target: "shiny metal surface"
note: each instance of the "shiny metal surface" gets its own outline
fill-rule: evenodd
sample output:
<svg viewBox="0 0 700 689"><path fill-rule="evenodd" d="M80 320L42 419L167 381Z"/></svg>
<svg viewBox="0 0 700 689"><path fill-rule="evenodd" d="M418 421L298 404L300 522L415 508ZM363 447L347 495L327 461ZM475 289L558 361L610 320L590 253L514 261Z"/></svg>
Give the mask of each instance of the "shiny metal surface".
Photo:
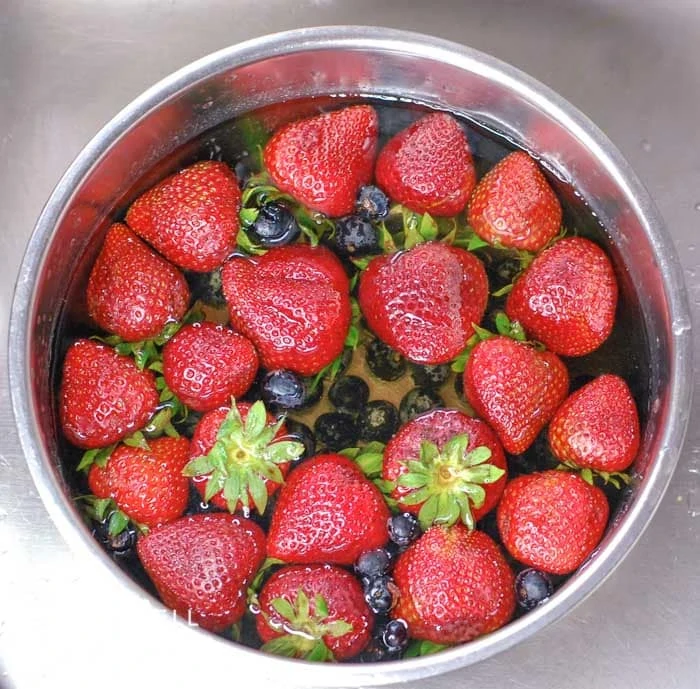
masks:
<svg viewBox="0 0 700 689"><path fill-rule="evenodd" d="M637 549L601 590L564 621L521 646L479 665L447 677L424 681L421 685L442 686L461 678L486 686L500 686L507 681L516 686L545 686L564 683L568 686L590 686L606 677L609 684L611 672L618 681L613 686L669 686L692 687L698 675L697 661L692 646L694 625L698 623L695 588L691 584L698 579L694 567L697 563L698 527L692 516L697 511L695 478L698 467L692 463L692 452L697 446L696 426L691 426L688 453L678 472L659 514ZM9 577L0 590L17 592L10 601L4 601L0 643L1 660L9 674L3 681L20 686L42 686L50 675L54 684L65 683L78 672L81 679L72 683L80 687L91 666L110 668L106 682L114 681L114 685L130 677L136 664L143 665L142 657L151 656L146 668L146 674L171 654L153 642L153 626L146 619L154 616L140 616L139 628L134 630L128 616L148 603L122 600L117 590L98 568L92 578L87 572L93 566L68 553L54 532L31 488L12 429L8 426L1 458L3 495L0 528L0 552L5 551L1 577ZM2 126L2 147L12 153L17 145L13 140L24 128L28 135L20 139L15 157L5 155L0 169L5 209L10 208L10 220L15 231L4 233L2 241L9 247L5 253L12 261L8 266L7 274L15 273L22 245L27 239L33 220L28 214L26 197L34 200L34 216L60 171L60 167L50 179L44 166L38 176L34 169L51 162L57 148L51 146L50 138L71 131L69 118L51 123L48 110L39 108L35 117L26 123L22 121L23 108L32 104L32 87L16 78L16 82L9 81L8 96L2 103L8 105L8 127ZM671 134L678 127L664 127L663 137L656 141L649 133L638 141L639 151L651 157L658 146L654 167L659 180L668 183L669 175L689 180L687 188L692 191L692 175L698 176L697 166L693 169L692 140L676 141ZM690 248L692 224L678 226L673 222L682 210L694 213L695 199L681 196L686 187L672 190L678 195L668 209L661 205L678 243L687 250L683 252L687 270L693 271L696 263ZM512 32L510 43L505 40L510 25L523 10L511 5L508 15L502 12L498 26L480 26L482 33L474 34L475 41L459 35L459 40L496 52L493 47L479 45L478 39L488 35L493 40L502 35L502 46L505 53L513 49ZM87 611L97 609L104 615L106 608L118 636L129 634L134 638L129 644L128 661L124 666L115 667L113 649L107 639L108 621L98 620ZM691 6L687 21L674 25L674 14L664 16L661 28L673 29L680 35L691 30L690 19L693 15ZM631 570L629 565L654 535L665 514L665 521L650 554ZM683 118L686 111L668 110L670 91L665 107L659 109L656 133L669 118ZM63 96L58 91L47 93L39 89L33 96L49 108L57 97L59 105ZM20 11L12 27L12 36L22 36L22 29L30 33L37 27L22 22L23 15ZM313 11L311 7L306 8L316 24L323 9L338 11L338 20L346 20L340 8L329 3ZM191 634L193 656L201 658L208 651L194 638L200 636ZM655 665L653 661L660 627L666 641ZM603 15L588 15L595 9L590 6L580 9L581 19L606 16L602 7L594 8ZM0 41L1 49L13 57L12 49L17 48L22 56L21 47L11 41ZM184 683L187 670L171 664L178 685ZM75 5L76 14L63 17L74 29L76 17L86 17L77 10L86 11L85 7ZM162 21L185 21L187 5L180 5L185 13L181 18L163 12ZM449 36L450 30L437 31L429 22L414 27ZM482 19L491 17L494 10L471 8L468 16L481 12ZM10 281L9 277L3 285L3 307L9 303ZM44 604L36 606L36 612L30 612L28 601L36 594ZM506 54L500 54L539 76L546 76ZM42 181L47 188L27 187L32 175ZM670 85L659 78L657 93L660 98ZM677 568L671 582L667 571L667 562L675 562ZM114 593L122 607L107 606L105 602ZM581 46L574 74L588 54ZM62 160L64 166L85 140L86 136ZM532 59L521 33L523 60ZM109 55L109 43L99 43L103 50L95 52L97 56ZM657 169L665 160L665 156L673 157L673 166ZM59 22L51 26L64 39L73 34L61 32ZM603 81L603 97L607 88L604 78L588 85L594 95L596 83ZM679 322L668 324L682 333L687 324ZM604 127L608 127L590 108L582 105ZM698 77L691 72L687 90L694 95L692 77ZM697 104L688 101L689 112L697 114ZM165 67L164 72L186 61L181 59ZM97 45L93 36L85 38L88 47ZM43 653L28 655L27 651L38 646ZM104 110L103 118L118 108L111 99L112 110ZM621 123L630 128L630 110ZM697 282L691 282L691 293L697 298ZM201 676L201 669L192 667L193 679ZM450 8L458 16L465 17L464 9ZM574 655L562 653L561 648L577 649ZM647 69L644 81L645 88L649 86L650 75ZM618 657L626 650L630 651L626 661ZM557 11L549 7L548 22L551 29L551 14ZM606 29L598 39L605 46ZM571 96L563 87L553 83L565 95ZM5 69L16 60L2 61ZM23 99L18 99L20 86L24 88ZM632 163L638 165L629 151L625 150ZM611 122L620 115L616 106ZM89 657L88 668L79 659ZM628 577L621 581L619 573L625 571ZM420 23L422 13L417 10L416 22ZM394 22L386 21L382 23L399 23L400 12ZM560 26L562 37L566 35L565 26ZM526 28L536 32L536 28L525 23ZM9 33L9 26L3 25L2 30ZM31 6L25 6L24 12L31 12ZM584 651L587 642L593 650ZM656 198L661 204L663 193ZM629 73L623 80L631 81ZM67 142L61 141L61 151ZM26 169L27 176L18 173ZM136 82L142 87L149 83ZM55 79L55 73L46 68ZM653 105L648 112L655 113ZM631 151L639 156L636 148Z"/></svg>

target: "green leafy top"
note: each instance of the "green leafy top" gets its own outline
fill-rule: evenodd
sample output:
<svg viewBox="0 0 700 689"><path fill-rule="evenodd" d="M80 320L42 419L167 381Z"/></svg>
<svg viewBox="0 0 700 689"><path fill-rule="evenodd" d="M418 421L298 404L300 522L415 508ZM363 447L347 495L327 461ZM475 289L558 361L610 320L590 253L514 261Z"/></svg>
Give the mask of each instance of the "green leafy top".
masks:
<svg viewBox="0 0 700 689"><path fill-rule="evenodd" d="M467 452L470 437L466 434L460 434L451 438L440 450L434 442L422 441L419 458L405 459L407 471L398 477L397 486L405 491L399 501L405 505L421 505L418 517L421 527L425 530L434 524L451 525L460 520L471 530L475 524L472 508L478 509L484 504L486 492L483 486L497 481L505 474L504 470L488 462L493 453L487 446L479 446Z"/></svg>
<svg viewBox="0 0 700 689"><path fill-rule="evenodd" d="M284 634L264 644L262 650L279 655L317 661L334 661L335 659L332 652L324 641L324 637L341 637L353 631L353 626L345 620L329 620L329 610L327 602L321 595L315 595L312 602L303 590L300 588L292 601L282 597L273 599L270 604L276 615L265 614L266 620L271 627L284 630Z"/></svg>
<svg viewBox="0 0 700 689"><path fill-rule="evenodd" d="M183 470L184 475L192 477L208 476L205 492L205 501L211 500L213 496L222 491L229 510L234 513L241 505L245 513L250 511L251 502L260 515L266 510L268 498L266 480L281 484L284 479L279 466L300 458L305 450L301 442L275 438L284 422L284 417L273 423L268 423L266 410L262 401L255 402L250 408L244 422L235 401L232 399L231 408L218 430L215 443L208 453L192 459Z"/></svg>

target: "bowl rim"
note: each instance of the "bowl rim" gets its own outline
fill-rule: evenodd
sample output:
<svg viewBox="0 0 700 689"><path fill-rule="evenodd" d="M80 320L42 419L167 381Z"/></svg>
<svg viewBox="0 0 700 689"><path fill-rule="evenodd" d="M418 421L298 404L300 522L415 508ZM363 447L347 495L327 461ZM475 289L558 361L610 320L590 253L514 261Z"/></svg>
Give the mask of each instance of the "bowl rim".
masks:
<svg viewBox="0 0 700 689"><path fill-rule="evenodd" d="M443 673L484 659L512 646L570 612L613 572L642 534L657 509L677 463L687 427L692 399L692 337L689 305L681 265L673 241L651 197L624 157L600 129L587 117L557 93L524 72L492 56L463 45L424 34L387 28L349 25L311 27L262 36L218 50L179 69L146 90L109 121L79 153L55 187L35 225L18 274L10 317L8 358L11 401L20 442L33 479L46 508L62 536L74 550L95 560L96 555L129 595L153 599L116 566L85 529L77 528L74 508L58 486L41 445L33 409L28 359L33 317L36 312L34 277L40 274L56 227L79 182L87 176L120 137L166 100L216 74L266 58L302 52L341 49L398 52L445 63L477 73L512 90L544 111L589 149L599 163L603 165L632 204L633 210L643 227L662 276L671 330L668 423L660 434L661 451L640 492L624 518L629 527L613 534L603 549L559 591L548 605L540 607L497 631L436 655L403 660L399 663L381 663L326 665L294 660L293 666L303 670L303 682L320 686L346 686L351 683L385 684ZM186 630L187 640L199 635L210 651L217 642L236 661L242 654L259 661L259 651L239 646L231 655L231 643L201 630ZM288 660L270 656L265 658L268 669L289 681L292 667Z"/></svg>

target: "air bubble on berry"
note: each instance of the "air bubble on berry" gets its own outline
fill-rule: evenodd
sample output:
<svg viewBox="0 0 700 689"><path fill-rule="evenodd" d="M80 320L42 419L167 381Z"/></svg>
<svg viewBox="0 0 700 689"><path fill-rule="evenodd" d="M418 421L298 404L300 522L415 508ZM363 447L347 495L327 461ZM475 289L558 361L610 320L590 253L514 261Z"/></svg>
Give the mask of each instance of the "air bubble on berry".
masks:
<svg viewBox="0 0 700 689"><path fill-rule="evenodd" d="M553 586L552 581L547 574L536 569L528 568L518 573L515 580L515 585L516 597L519 605L526 610L530 610L541 604L551 596L553 592Z"/></svg>
<svg viewBox="0 0 700 689"><path fill-rule="evenodd" d="M370 220L382 220L388 215L389 209L389 200L386 194L379 188L373 185L365 185L360 190L356 202L356 207L358 214Z"/></svg>
<svg viewBox="0 0 700 689"><path fill-rule="evenodd" d="M400 421L404 424L422 414L432 409L444 407L444 400L434 391L426 388L416 387L411 390L402 398L399 408L399 415Z"/></svg>
<svg viewBox="0 0 700 689"><path fill-rule="evenodd" d="M263 247L276 247L289 244L297 239L300 234L300 228L294 216L286 206L277 202L268 202L262 206L256 219L246 231L251 241Z"/></svg>
<svg viewBox="0 0 700 689"><path fill-rule="evenodd" d="M345 257L358 257L381 253L381 248L379 242L379 233L376 227L368 220L357 215L351 215L336 220L334 233L330 239L331 246L338 255Z"/></svg>
<svg viewBox="0 0 700 689"><path fill-rule="evenodd" d="M367 384L363 379L353 375L338 377L331 386L328 392L329 401L340 411L344 411L350 413L357 413L367 404L370 392Z"/></svg>
<svg viewBox="0 0 700 689"><path fill-rule="evenodd" d="M406 547L421 535L421 530L416 517L410 513L407 512L391 516L388 522L388 529L390 540L400 547Z"/></svg>
<svg viewBox="0 0 700 689"><path fill-rule="evenodd" d="M388 442L398 429L399 423L399 415L398 411L394 405L387 401L381 400L375 400L368 402L360 413L358 419L360 438L364 441L369 442L376 441L384 443Z"/></svg>
<svg viewBox="0 0 700 689"><path fill-rule="evenodd" d="M420 365L411 362L410 367L410 372L416 386L435 390L439 388L446 382L449 377L451 372L450 364Z"/></svg>
<svg viewBox="0 0 700 689"><path fill-rule="evenodd" d="M316 420L314 426L314 430L317 442L325 447L329 450L336 452L342 449L356 445L359 436L358 431L357 423L354 417L344 412L329 412L320 415Z"/></svg>
<svg viewBox="0 0 700 689"><path fill-rule="evenodd" d="M380 575L385 574L389 569L391 562L391 558L388 552L384 548L374 549L375 550L366 551L359 556L354 566L355 572L361 577L371 578Z"/></svg>
<svg viewBox="0 0 700 689"><path fill-rule="evenodd" d="M366 346L366 362L372 374L381 380L390 381L394 381L403 376L406 370L406 361L400 354L378 339L374 339Z"/></svg>

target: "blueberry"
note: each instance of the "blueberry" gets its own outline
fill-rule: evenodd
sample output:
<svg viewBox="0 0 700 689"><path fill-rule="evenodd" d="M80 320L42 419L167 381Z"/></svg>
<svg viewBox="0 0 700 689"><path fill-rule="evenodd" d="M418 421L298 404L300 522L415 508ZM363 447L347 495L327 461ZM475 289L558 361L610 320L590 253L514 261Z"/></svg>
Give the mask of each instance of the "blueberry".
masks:
<svg viewBox="0 0 700 689"><path fill-rule="evenodd" d="M405 649L408 644L409 639L407 623L401 619L395 619L388 621L382 632L381 637L383 643L390 652L399 652Z"/></svg>
<svg viewBox="0 0 700 689"><path fill-rule="evenodd" d="M367 383L362 379L353 375L338 377L331 386L328 392L329 401L339 410L351 413L358 413L367 403L370 392Z"/></svg>
<svg viewBox="0 0 700 689"><path fill-rule="evenodd" d="M382 548L378 548L370 551L366 551L359 556L354 566L355 572L362 577L371 578L383 574L387 572L391 563L391 558L388 552Z"/></svg>
<svg viewBox="0 0 700 689"><path fill-rule="evenodd" d="M403 376L406 370L406 362L400 354L378 339L374 339L366 346L366 362L372 374L381 379L387 381L394 381Z"/></svg>
<svg viewBox="0 0 700 689"><path fill-rule="evenodd" d="M388 442L398 429L399 423L399 416L398 411L395 406L388 402L383 400L375 400L368 403L360 413L358 419L360 438L366 442L377 441L385 443Z"/></svg>
<svg viewBox="0 0 700 689"><path fill-rule="evenodd" d="M315 438L311 429L306 424L290 418L287 418L285 422L288 436L294 440L301 442L304 446L303 458L312 457L315 453Z"/></svg>
<svg viewBox="0 0 700 689"><path fill-rule="evenodd" d="M377 662L390 659L393 657L389 652L382 640L377 638L372 638L368 644L363 650L360 656L360 660L364 662Z"/></svg>
<svg viewBox="0 0 700 689"><path fill-rule="evenodd" d="M286 245L297 239L300 234L300 228L294 216L286 206L276 202L268 202L261 207L258 216L252 225L247 230L248 235L252 242L263 247L273 247Z"/></svg>
<svg viewBox="0 0 700 689"><path fill-rule="evenodd" d="M109 517L103 521L96 524L93 530L94 535L105 547L110 552L116 555L124 555L130 552L133 548L136 542L136 530L130 525L119 533L115 535L110 534L108 527L110 521Z"/></svg>
<svg viewBox="0 0 700 689"><path fill-rule="evenodd" d="M368 605L373 612L377 614L382 614L387 612L392 608L394 600L392 589L394 585L390 577L384 575L380 575L366 580L366 584L364 589L365 599Z"/></svg>
<svg viewBox="0 0 700 689"><path fill-rule="evenodd" d="M193 301L199 300L208 305L218 308L224 307L226 303L223 293L220 270L218 269L208 273L187 272L186 276L190 289Z"/></svg>
<svg viewBox="0 0 700 689"><path fill-rule="evenodd" d="M372 220L381 220L387 216L389 211L389 200L382 190L375 186L371 185L366 185L360 189L356 202L356 207L358 214L367 219Z"/></svg>
<svg viewBox="0 0 700 689"><path fill-rule="evenodd" d="M351 215L338 219L335 224L335 230L330 240L331 246L338 255L348 257L357 257L381 253L381 248L379 242L379 233L377 229L370 221L355 215Z"/></svg>
<svg viewBox="0 0 700 689"><path fill-rule="evenodd" d="M438 389L446 382L449 377L451 372L451 368L449 364L426 365L422 366L411 362L410 367L410 374L417 386L429 389Z"/></svg>
<svg viewBox="0 0 700 689"><path fill-rule="evenodd" d="M338 451L345 448L354 446L357 442L358 438L358 432L357 423L354 417L344 412L328 412L317 417L314 426L314 430L317 441L331 451Z"/></svg>
<svg viewBox="0 0 700 689"><path fill-rule="evenodd" d="M275 411L300 409L310 405L312 400L306 380L292 371L282 369L268 372L262 380L260 395L268 410Z"/></svg>
<svg viewBox="0 0 700 689"><path fill-rule="evenodd" d="M553 585L549 576L545 573L534 569L528 568L518 573L515 582L516 597L519 605L526 610L532 609L539 605L552 595L553 591Z"/></svg>
<svg viewBox="0 0 700 689"><path fill-rule="evenodd" d="M416 517L410 513L400 513L389 518L388 525L389 536L392 542L400 547L404 548L409 545L421 535L421 531Z"/></svg>
<svg viewBox="0 0 700 689"><path fill-rule="evenodd" d="M444 400L434 391L426 388L416 387L408 392L401 400L399 408L399 416L401 423L405 423L432 409L444 407Z"/></svg>
<svg viewBox="0 0 700 689"><path fill-rule="evenodd" d="M243 189L252 175L253 173L250 167L249 163L242 159L237 162L234 167L234 171L238 180L239 186Z"/></svg>

